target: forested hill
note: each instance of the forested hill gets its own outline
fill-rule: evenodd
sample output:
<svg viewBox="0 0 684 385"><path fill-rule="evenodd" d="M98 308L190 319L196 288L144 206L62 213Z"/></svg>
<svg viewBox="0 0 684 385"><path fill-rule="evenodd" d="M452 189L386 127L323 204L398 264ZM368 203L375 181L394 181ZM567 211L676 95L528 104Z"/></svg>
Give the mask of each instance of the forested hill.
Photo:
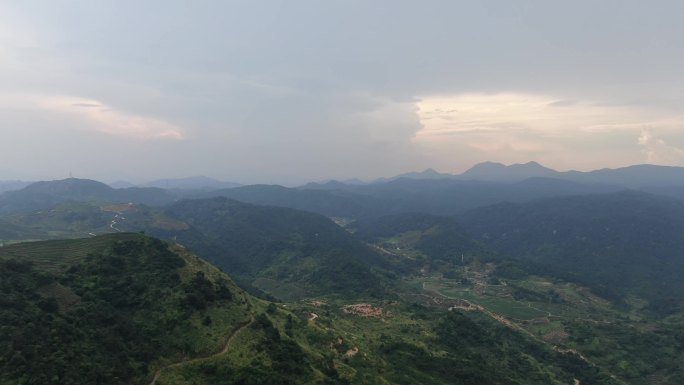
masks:
<svg viewBox="0 0 684 385"><path fill-rule="evenodd" d="M221 196L249 203L294 208L322 214L327 216L360 219L400 213L410 213L417 212L438 215L454 215L478 207L507 201L522 202L545 197L597 193L610 193L623 190L623 187L594 184L585 184L564 180L548 178L533 178L513 183L488 181L443 179L416 179L403 178L385 182L366 185L347 185L339 183L319 185L310 184L300 188L288 188L280 186L257 185L207 192L191 197L196 198L205 198Z"/></svg>
<svg viewBox="0 0 684 385"><path fill-rule="evenodd" d="M474 258L489 257L492 253L475 240L452 218L420 213L404 213L359 220L350 225L357 237L366 241L374 243L383 242L396 248L409 248L417 250L430 259L460 264L464 260L469 263Z"/></svg>
<svg viewBox="0 0 684 385"><path fill-rule="evenodd" d="M85 239L23 243L0 248L0 284L3 294L0 299L0 384L145 384L150 381L153 369L168 361L180 361L184 355L197 356L219 350L228 333L251 317L249 297L216 269L180 249L173 250L164 242L137 234L113 234Z"/></svg>
<svg viewBox="0 0 684 385"><path fill-rule="evenodd" d="M253 185L213 191L192 195L191 198L204 199L220 196L251 204L285 207L313 212L332 217L358 217L371 216L384 213L388 210L387 203L372 196L357 194L345 191L327 191L315 189L301 189L291 188L275 185L258 185Z"/></svg>
<svg viewBox="0 0 684 385"><path fill-rule="evenodd" d="M114 203L127 203L131 202L152 205L162 205L171 202L175 199L173 195L165 190L158 188L139 188L135 187L120 189L114 189L101 182L85 179L70 178L61 180L37 182L19 190L6 192L0 195L0 214L22 212L46 209L67 202L86 202L99 204Z"/></svg>
<svg viewBox="0 0 684 385"><path fill-rule="evenodd" d="M545 272L589 285L600 293L615 298L631 293L656 301L674 297L683 298L684 282L681 278L684 273L684 202L642 193L624 192L615 194L559 197L524 203L507 203L476 209L458 217L460 223L475 237L501 253L542 267Z"/></svg>
<svg viewBox="0 0 684 385"><path fill-rule="evenodd" d="M318 301L290 303L280 306L254 299L235 286L227 276L180 247L135 233L122 233L84 239L22 243L0 248L0 385L91 384L174 385L221 384L259 385L316 384L334 385L357 384L503 384L562 385L578 380L585 384L618 385L607 373L589 363L576 354L556 349L485 316L384 300L374 301L377 306ZM353 309L373 309L381 316L363 317Z"/></svg>
<svg viewBox="0 0 684 385"><path fill-rule="evenodd" d="M329 219L321 215L287 208L251 205L223 198L184 201L171 206L166 210L166 215L184 221L191 228L172 232L159 232L159 235L172 235L181 243L234 276L241 278L279 298L318 294L360 295L373 293L380 294L385 281L375 268L381 268L385 262L379 255Z"/></svg>

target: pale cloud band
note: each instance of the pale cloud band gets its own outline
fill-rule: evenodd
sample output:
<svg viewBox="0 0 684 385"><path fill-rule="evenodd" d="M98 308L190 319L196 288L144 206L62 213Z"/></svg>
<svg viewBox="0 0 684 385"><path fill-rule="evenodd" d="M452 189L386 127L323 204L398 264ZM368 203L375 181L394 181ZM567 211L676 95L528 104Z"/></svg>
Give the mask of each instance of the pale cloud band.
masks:
<svg viewBox="0 0 684 385"><path fill-rule="evenodd" d="M669 145L662 139L654 137L651 129L646 128L642 129L641 134L638 139L638 144L643 147L643 152L645 155L648 163L664 165L684 165L684 149L679 148Z"/></svg>
<svg viewBox="0 0 684 385"><path fill-rule="evenodd" d="M17 110L22 111L26 114L45 114L57 117L59 124L64 120L74 122L74 129L96 131L104 134L123 137L138 140L152 140L161 139L180 140L184 138L183 129L175 125L162 120L117 110L100 101L82 98L66 96L36 95L8 95L2 99L5 107L13 106Z"/></svg>
<svg viewBox="0 0 684 385"><path fill-rule="evenodd" d="M568 159L611 155L611 149L621 147L622 154L615 165L637 162L684 165L684 150L666 144L664 140L655 138L659 134L677 134L684 128L684 117L677 112L640 106L587 102L529 93L470 93L424 97L417 103L417 113L423 128L417 132L414 141L439 153L443 153L451 149L469 153L471 158L480 160L497 159L505 160L517 156L520 161L531 159L562 167L558 162L560 157ZM641 148L635 146L630 153L618 139L632 136L632 144L639 144ZM595 149L588 149L588 141Z"/></svg>
<svg viewBox="0 0 684 385"><path fill-rule="evenodd" d="M201 174L244 182L293 183L330 178L372 178L430 167L456 173L484 160L517 163L535 160L557 169L615 167L647 162L682 166L684 85L682 1L656 7L646 3L585 2L398 2L388 1L214 2L201 7L171 0L165 1L162 13L155 4L114 1L89 2L87 6L49 2L1 2L0 7L0 135L9 145L0 154L0 178L47 178L70 170L101 179L152 179Z"/></svg>

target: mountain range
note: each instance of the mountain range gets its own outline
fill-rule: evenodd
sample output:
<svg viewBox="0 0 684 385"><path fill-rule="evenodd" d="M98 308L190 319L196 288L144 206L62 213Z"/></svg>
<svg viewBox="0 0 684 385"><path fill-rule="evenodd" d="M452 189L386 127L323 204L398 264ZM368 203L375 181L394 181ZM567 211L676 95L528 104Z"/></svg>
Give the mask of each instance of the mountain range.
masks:
<svg viewBox="0 0 684 385"><path fill-rule="evenodd" d="M418 173L371 184L350 184L332 181L293 188L260 184L213 190L142 187L113 188L96 181L76 179L35 183L0 195L0 319L5 326L0 329L0 384L32 383L231 384L287 383L322 384L574 384L679 384L684 378L684 307L683 266L684 202L677 193L679 169L654 166L576 174L556 173L536 164L508 166L485 164L471 170L468 177L449 177L430 171L423 180ZM631 176L636 188L615 182Z"/></svg>
<svg viewBox="0 0 684 385"><path fill-rule="evenodd" d="M455 174L439 173L431 169L420 172L401 174L393 178L377 180L381 182L403 178L416 179L450 179L504 182L517 182L531 178L550 178L566 180L588 184L604 184L638 189L654 187L675 186L684 186L684 167L665 166L644 164L611 169L603 169L583 172L579 171L557 171L543 166L535 161L530 163L506 165L494 162L484 162L475 165L461 174Z"/></svg>

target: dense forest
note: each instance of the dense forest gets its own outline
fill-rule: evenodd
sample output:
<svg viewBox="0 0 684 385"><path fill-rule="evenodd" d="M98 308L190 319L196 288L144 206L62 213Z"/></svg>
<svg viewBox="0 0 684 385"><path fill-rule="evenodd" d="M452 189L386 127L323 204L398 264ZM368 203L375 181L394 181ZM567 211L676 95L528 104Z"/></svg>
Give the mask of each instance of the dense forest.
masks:
<svg viewBox="0 0 684 385"><path fill-rule="evenodd" d="M684 283L680 274L684 269L684 260L681 253L684 248L684 202L637 192L625 192L617 194L595 195L551 198L522 204L506 203L474 210L458 217L459 222L477 239L505 256L523 261L526 269L532 269L541 274L549 274L590 286L599 293L614 300L624 299L627 294L635 294L653 301L655 310L668 302L681 300L684 292Z"/></svg>
<svg viewBox="0 0 684 385"><path fill-rule="evenodd" d="M200 269L186 282L178 271L186 266L186 261L168 248L167 243L151 238L128 236L88 242L76 241L84 256L72 264L61 266L62 261L55 260L53 265L32 262L33 257L41 255L40 244L28 248L8 247L0 255L31 253L32 258L13 258L0 260L2 303L0 340L3 344L0 381L9 384L68 384L101 383L120 384L139 383L150 375L151 364L165 357L170 358L182 352L198 352L204 349L192 340L193 334L202 333L194 318L209 308L220 306L245 317L246 310L233 285L226 280L211 282ZM54 250L60 244L47 244Z"/></svg>
<svg viewBox="0 0 684 385"><path fill-rule="evenodd" d="M517 182L420 181L399 179L382 184L352 187L338 183L290 189L268 186L249 186L214 192L219 195L242 194L256 188L253 198L285 206L298 205L320 213L284 207L255 205L220 197L181 200L158 207L145 205L128 193L79 180L28 187L24 208L0 216L0 271L1 277L0 384L87 383L193 385L205 383L246 384L416 384L575 384L680 384L684 354L680 250L684 249L684 204L679 200L634 191L612 192L604 186L582 187L602 194L558 196L564 185L571 193L575 182L536 180ZM472 205L501 199L505 191L522 192L515 200L463 211ZM174 191L173 198L207 195L211 192ZM52 206L43 206L41 195L48 196ZM330 219L319 212L341 214ZM503 190L480 193L484 187ZM529 188L541 189L532 194L522 193ZM19 192L8 199L23 199Z"/></svg>

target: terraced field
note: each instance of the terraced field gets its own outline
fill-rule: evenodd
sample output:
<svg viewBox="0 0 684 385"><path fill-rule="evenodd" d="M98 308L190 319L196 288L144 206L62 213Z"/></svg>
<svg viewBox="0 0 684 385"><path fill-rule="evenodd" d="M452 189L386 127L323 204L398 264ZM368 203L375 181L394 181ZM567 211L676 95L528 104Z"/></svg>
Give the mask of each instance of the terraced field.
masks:
<svg viewBox="0 0 684 385"><path fill-rule="evenodd" d="M113 240L125 241L129 240L140 239L143 235L136 233L127 233L125 234L107 234L91 238L50 241L39 241L14 244L8 246L0 247L0 259L16 259L26 261L31 261L38 270L57 272L63 270L73 263L86 256L95 248L109 246Z"/></svg>

